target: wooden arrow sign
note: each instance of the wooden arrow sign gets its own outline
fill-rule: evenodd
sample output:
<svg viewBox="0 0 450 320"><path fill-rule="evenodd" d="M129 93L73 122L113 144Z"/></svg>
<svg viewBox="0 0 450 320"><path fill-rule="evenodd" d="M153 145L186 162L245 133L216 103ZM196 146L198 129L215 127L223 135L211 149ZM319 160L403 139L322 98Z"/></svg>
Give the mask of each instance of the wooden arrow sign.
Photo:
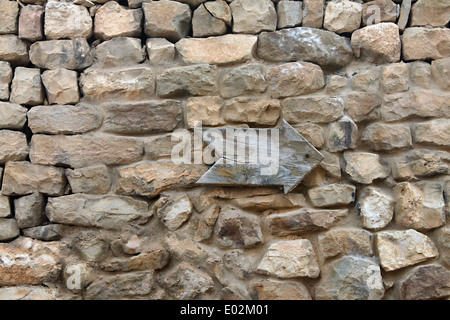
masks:
<svg viewBox="0 0 450 320"><path fill-rule="evenodd" d="M235 185L244 186L283 186L285 194L292 191L303 179L313 169L322 161L323 155L317 150L287 122L283 119L281 128L275 129L241 129L241 131L252 131L253 135L247 135L245 140L228 136L222 141L212 143L221 158L198 180L196 184L231 186ZM230 158L228 151L230 147L234 149L238 147L245 149L247 155L259 155L256 157L250 157L242 158L233 154ZM260 139L267 136L271 133L271 143L267 144L267 139ZM228 129L220 129L223 133ZM222 146L217 144L222 142Z"/></svg>

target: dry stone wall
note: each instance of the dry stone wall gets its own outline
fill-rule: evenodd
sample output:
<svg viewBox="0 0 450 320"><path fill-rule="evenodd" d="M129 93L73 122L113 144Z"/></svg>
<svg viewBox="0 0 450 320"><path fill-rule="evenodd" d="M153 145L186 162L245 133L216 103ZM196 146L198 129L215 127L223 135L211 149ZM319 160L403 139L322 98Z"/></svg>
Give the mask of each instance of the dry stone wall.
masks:
<svg viewBox="0 0 450 320"><path fill-rule="evenodd" d="M242 0L116 1L94 0L54 1L32 0L14 1L0 0L0 299L447 299L450 295L450 168L450 2L446 0L300 1ZM226 187L200 186L195 183L209 168L206 164L174 164L170 157L175 144L170 134L179 128L208 127L278 127L283 118L323 154L324 160L288 195L279 187Z"/></svg>

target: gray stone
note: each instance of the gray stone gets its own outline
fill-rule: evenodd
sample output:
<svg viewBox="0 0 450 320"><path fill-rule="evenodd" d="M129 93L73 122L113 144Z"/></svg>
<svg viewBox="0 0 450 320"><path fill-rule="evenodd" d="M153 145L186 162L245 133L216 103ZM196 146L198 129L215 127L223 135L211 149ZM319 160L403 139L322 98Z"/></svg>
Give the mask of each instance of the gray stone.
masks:
<svg viewBox="0 0 450 320"><path fill-rule="evenodd" d="M449 91L450 85L450 57L446 58L437 60L433 60L431 64L431 73L433 77L435 82L438 86L441 89L445 91Z"/></svg>
<svg viewBox="0 0 450 320"><path fill-rule="evenodd" d="M192 28L194 37L202 37L215 36L222 35L226 33L227 29L225 22L213 16L206 8L202 3L198 8L194 11L192 19Z"/></svg>
<svg viewBox="0 0 450 320"><path fill-rule="evenodd" d="M298 1L294 1L282 0L277 3L277 12L278 18L277 25L277 29L280 29L294 27L301 25L302 20L303 16L302 6L302 2Z"/></svg>
<svg viewBox="0 0 450 320"><path fill-rule="evenodd" d="M219 86L222 97L230 98L242 95L255 93L256 94L265 92L267 87L266 76L266 67L262 64L247 64L221 73L219 81Z"/></svg>
<svg viewBox="0 0 450 320"><path fill-rule="evenodd" d="M368 232L364 230L350 229L334 229L318 236L319 246L324 258L330 258L343 255L351 255L368 257L373 256L372 243L372 235Z"/></svg>
<svg viewBox="0 0 450 320"><path fill-rule="evenodd" d="M204 5L209 12L210 12L212 16L225 22L228 26L232 26L232 17L231 10L229 6L226 1L220 0L216 0L218 1L208 1L204 3Z"/></svg>
<svg viewBox="0 0 450 320"><path fill-rule="evenodd" d="M14 200L15 213L15 217L18 225L21 229L39 226L43 224L46 220L45 211L45 199L43 195L39 193L33 193L33 194L19 198Z"/></svg>
<svg viewBox="0 0 450 320"><path fill-rule="evenodd" d="M284 99L281 103L285 120L292 124L307 122L320 123L329 123L341 118L344 114L344 101L342 98L334 97L295 97Z"/></svg>
<svg viewBox="0 0 450 320"><path fill-rule="evenodd" d="M377 154L364 152L345 152L343 155L341 164L342 170L352 181L362 184L371 184L374 180L387 178L391 172L388 162Z"/></svg>
<svg viewBox="0 0 450 320"><path fill-rule="evenodd" d="M402 300L429 300L447 297L450 295L450 271L444 267L439 265L428 265L424 266L420 266L415 268L406 280L402 281L400 285L400 296Z"/></svg>
<svg viewBox="0 0 450 320"><path fill-rule="evenodd" d="M111 187L111 178L107 168L103 164L98 166L94 166L77 169L66 169L65 173L73 193L100 194L107 194Z"/></svg>
<svg viewBox="0 0 450 320"><path fill-rule="evenodd" d="M245 279L249 277L252 271L251 269L252 267L250 261L246 257L243 250L233 250L226 253L223 257L223 263L226 268L233 272L236 277L240 279Z"/></svg>
<svg viewBox="0 0 450 320"><path fill-rule="evenodd" d="M360 195L357 206L359 215L361 215L364 228L375 230L383 229L385 227L390 223L394 215L394 198L386 192L380 189L372 187L369 187Z"/></svg>
<svg viewBox="0 0 450 320"><path fill-rule="evenodd" d="M233 21L233 33L246 33L255 34L264 31L275 31L277 24L277 14L273 2L269 0L234 0L230 5Z"/></svg>
<svg viewBox="0 0 450 320"><path fill-rule="evenodd" d="M150 160L157 160L161 158L166 158L171 157L172 151L175 146L180 143L176 140L172 141L172 134L167 134L163 135L153 136L146 139L144 143L145 156Z"/></svg>
<svg viewBox="0 0 450 320"><path fill-rule="evenodd" d="M19 18L18 33L19 38L30 41L38 41L43 39L44 35L43 28L44 30L44 7L40 5L28 5L23 7L22 7Z"/></svg>
<svg viewBox="0 0 450 320"><path fill-rule="evenodd" d="M10 241L16 238L20 235L20 230L15 219L8 219L0 218L0 241ZM0 282L1 284L1 279Z"/></svg>
<svg viewBox="0 0 450 320"><path fill-rule="evenodd" d="M450 160L450 156L448 152L444 151L431 150L423 149L417 149L409 152L405 155L405 159L408 164L412 174L419 177L426 177L433 176L439 174L448 174Z"/></svg>
<svg viewBox="0 0 450 320"><path fill-rule="evenodd" d="M341 173L340 160L339 155L334 154L327 151L321 150L321 152L324 157L324 158L320 164L321 167L327 174L328 175L332 177L341 178Z"/></svg>
<svg viewBox="0 0 450 320"><path fill-rule="evenodd" d="M361 138L362 142L366 145L373 150L378 151L396 151L402 149L407 149L413 147L411 134L409 126L404 125L400 124L389 124L375 123L377 124L372 124L366 127L362 133Z"/></svg>
<svg viewBox="0 0 450 320"><path fill-rule="evenodd" d="M365 121L378 120L380 117L380 112L379 108L382 103L382 99L378 93L364 92L350 92L344 96L345 102L345 109L348 115L356 122L361 122Z"/></svg>
<svg viewBox="0 0 450 320"><path fill-rule="evenodd" d="M46 241L56 241L61 239L62 237L62 225L58 224L47 224L49 225L40 226L29 228L22 230L24 235L24 236L39 240Z"/></svg>
<svg viewBox="0 0 450 320"><path fill-rule="evenodd" d="M150 62L153 65L158 65L166 63L170 63L174 61L175 57L175 45L170 42L164 38L148 38L147 41L147 50Z"/></svg>
<svg viewBox="0 0 450 320"><path fill-rule="evenodd" d="M412 27L405 29L405 30L402 36L402 47L404 60L416 60L439 59L445 58L450 56L450 49L446 45L450 40L450 29L446 28L430 28L432 29L421 27Z"/></svg>
<svg viewBox="0 0 450 320"><path fill-rule="evenodd" d="M16 1L9 1L5 0L0 2L0 12L2 12L2 19L0 22L0 34L17 34L18 26L18 22L19 6Z"/></svg>
<svg viewBox="0 0 450 320"><path fill-rule="evenodd" d="M80 235L75 238L73 245L76 250L79 254L83 260L90 262L98 262L103 261L107 257L109 248L109 244L104 240L100 238L94 237L90 234L85 233L81 233Z"/></svg>
<svg viewBox="0 0 450 320"><path fill-rule="evenodd" d="M24 160L28 156L29 150L27 139L25 134L21 132L16 131L4 130L0 130L0 163L4 163L8 161L15 161Z"/></svg>
<svg viewBox="0 0 450 320"><path fill-rule="evenodd" d="M47 39L80 38L90 38L92 35L92 28L93 24L92 19L86 7L69 2L50 1L46 3L45 10L44 32Z"/></svg>
<svg viewBox="0 0 450 320"><path fill-rule="evenodd" d="M0 102L0 129L22 129L27 119L26 114L28 110L20 105L6 102Z"/></svg>
<svg viewBox="0 0 450 320"><path fill-rule="evenodd" d="M49 104L74 104L79 102L80 96L78 85L78 73L75 71L64 69L57 69L55 70L48 70L43 73L41 77L46 93Z"/></svg>
<svg viewBox="0 0 450 320"><path fill-rule="evenodd" d="M0 218L7 218L11 216L12 210L11 212L11 207L9 197L0 194Z"/></svg>
<svg viewBox="0 0 450 320"><path fill-rule="evenodd" d="M213 279L206 273L197 269L191 265L185 262L183 262L168 274L164 277L164 283L170 295L179 300L191 300L198 297L202 297L206 293L214 289L214 284Z"/></svg>
<svg viewBox="0 0 450 320"><path fill-rule="evenodd" d="M356 187L352 185L344 184L340 184L334 183L311 189L307 192L310 199L314 206L319 207L326 207L348 205L352 203L355 199L356 191Z"/></svg>
<svg viewBox="0 0 450 320"><path fill-rule="evenodd" d="M39 68L34 68L16 67L14 77L12 81L11 88L10 102L18 104L31 105L35 105L42 104L44 100L44 91L41 80L41 74Z"/></svg>
<svg viewBox="0 0 450 320"><path fill-rule="evenodd" d="M220 207L217 205L213 205L204 212L203 212L196 225L194 231L195 229L194 239L197 241L202 241L206 240L210 238L213 232L214 226L216 222L220 212Z"/></svg>
<svg viewBox="0 0 450 320"><path fill-rule="evenodd" d="M322 28L325 2L324 0L304 0L303 3L304 4L303 9L303 20L302 24L306 27L317 28Z"/></svg>
<svg viewBox="0 0 450 320"><path fill-rule="evenodd" d="M420 61L416 61L409 63L410 75L410 79L413 84L422 88L427 89L429 88L431 83L432 83L431 76L432 75L431 68L430 64L426 62Z"/></svg>
<svg viewBox="0 0 450 320"><path fill-rule="evenodd" d="M353 149L356 147L358 131L357 126L349 117L345 116L337 121L333 122L328 125L328 135L327 142L328 150L332 152L336 152L345 150L349 149Z"/></svg>
<svg viewBox="0 0 450 320"><path fill-rule="evenodd" d="M137 38L125 37L117 37L107 41L105 41L98 45L93 51L95 65L104 68L110 68L128 65L138 64L145 60L145 51L141 44L141 40Z"/></svg>
<svg viewBox="0 0 450 320"><path fill-rule="evenodd" d="M393 65L384 66L382 70L382 88L384 92L389 94L394 93L408 91L409 87L409 71L408 64L403 62L392 64Z"/></svg>
<svg viewBox="0 0 450 320"><path fill-rule="evenodd" d="M351 85L352 89L356 91L369 92L373 93L378 94L380 89L381 67L375 66L365 66L351 78Z"/></svg>
<svg viewBox="0 0 450 320"><path fill-rule="evenodd" d="M20 39L14 35L0 35L0 60L8 62L14 65L26 65L30 62L28 55L28 46L26 42Z"/></svg>
<svg viewBox="0 0 450 320"><path fill-rule="evenodd" d="M190 199L186 194L176 199L171 200L163 196L158 201L156 205L157 209L156 208L157 214L160 220L170 231L174 231L180 228L190 217L192 213L193 209L193 205Z"/></svg>
<svg viewBox="0 0 450 320"><path fill-rule="evenodd" d="M9 89L12 79L13 75L13 71L9 62L4 61L0 61L0 100L4 100L8 101L10 93Z"/></svg>

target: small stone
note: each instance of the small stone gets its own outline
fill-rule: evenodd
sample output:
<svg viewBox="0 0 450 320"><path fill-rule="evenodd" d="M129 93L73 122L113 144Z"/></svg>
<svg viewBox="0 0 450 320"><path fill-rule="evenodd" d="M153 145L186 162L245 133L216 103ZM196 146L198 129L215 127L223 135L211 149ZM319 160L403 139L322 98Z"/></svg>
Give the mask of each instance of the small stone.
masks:
<svg viewBox="0 0 450 320"><path fill-rule="evenodd" d="M177 199L172 200L163 197L159 199L156 205L157 207L157 213L160 220L170 231L174 231L180 228L190 217L192 213L193 209L193 205L190 199L187 195L182 196Z"/></svg>
<svg viewBox="0 0 450 320"><path fill-rule="evenodd" d="M318 207L322 207L339 206L351 204L355 200L356 188L355 186L346 184L339 184L335 183L311 189L308 192L309 197L314 206Z"/></svg>
<svg viewBox="0 0 450 320"><path fill-rule="evenodd" d="M75 106L65 105L39 106L33 107L28 112L28 125L34 134L40 133L53 134L71 134L87 132L97 128L101 125L102 119L96 107L84 104L80 104Z"/></svg>
<svg viewBox="0 0 450 320"><path fill-rule="evenodd" d="M135 235L133 235L124 243L123 243L121 247L123 251L127 254L132 255L139 254L143 249L143 240L142 238Z"/></svg>
<svg viewBox="0 0 450 320"><path fill-rule="evenodd" d="M341 157L342 163L341 162L342 171L354 182L362 184L371 184L374 180L387 178L391 172L388 162L377 154L362 152L345 152L342 158Z"/></svg>
<svg viewBox="0 0 450 320"><path fill-rule="evenodd" d="M440 257L444 264L448 267L450 266L450 227L446 226L441 228L440 228L438 233L437 236L437 242L440 248ZM448 213L448 207L449 209L448 203L448 199L447 202L447 215ZM447 185L447 190L449 190L449 184L448 182Z"/></svg>
<svg viewBox="0 0 450 320"><path fill-rule="evenodd" d="M322 278L315 290L315 300L382 300L384 293L383 281L379 265L371 259L353 256L348 256L335 261L330 265L327 266L323 272Z"/></svg>
<svg viewBox="0 0 450 320"><path fill-rule="evenodd" d="M277 29L281 29L286 28L300 26L303 18L302 3L298 1L281 0L277 3L277 12L278 18L277 25Z"/></svg>
<svg viewBox="0 0 450 320"><path fill-rule="evenodd" d="M379 64L392 63L400 61L402 43L401 45L399 30L397 25L393 23L381 23L379 24L372 25L356 30L352 35L351 43L354 55L359 58L368 62Z"/></svg>
<svg viewBox="0 0 450 320"><path fill-rule="evenodd" d="M405 159L409 166L413 175L421 177L432 176L439 174L448 174L449 167L448 163L450 162L450 156L448 152L422 149L417 149L409 152L405 155Z"/></svg>
<svg viewBox="0 0 450 320"><path fill-rule="evenodd" d="M243 98L234 98L225 102L224 106L225 120L232 123L246 123L254 125L270 126L276 124L280 116L281 110L279 101L274 99L262 99L241 97Z"/></svg>
<svg viewBox="0 0 450 320"><path fill-rule="evenodd" d="M4 100L7 101L9 100L10 92L10 86L12 79L13 75L13 71L9 62L4 61L0 61L0 100Z"/></svg>
<svg viewBox="0 0 450 320"><path fill-rule="evenodd" d="M170 42L164 38L148 38L146 43L147 47L147 50L150 62L153 65L158 65L166 63L170 63L174 61L175 57L175 45Z"/></svg>
<svg viewBox="0 0 450 320"><path fill-rule="evenodd" d="M265 92L267 87L266 76L266 67L262 64L257 63L253 64L248 64L234 68L221 74L219 81L219 86L222 97L229 98L236 97L242 95L256 93L256 94Z"/></svg>
<svg viewBox="0 0 450 320"><path fill-rule="evenodd" d="M22 129L27 119L26 114L28 110L20 105L6 102L0 102L0 129Z"/></svg>
<svg viewBox="0 0 450 320"><path fill-rule="evenodd" d="M326 172L326 174L332 177L341 178L341 175L340 160L338 155L325 151L321 150L321 152L324 157L324 158L320 164L321 168Z"/></svg>
<svg viewBox="0 0 450 320"><path fill-rule="evenodd" d="M199 219L197 224L194 230L195 230L194 239L197 241L201 241L209 239L211 237L215 224L220 212L220 207L216 205L213 205L203 213Z"/></svg>
<svg viewBox="0 0 450 320"><path fill-rule="evenodd" d="M35 68L16 67L14 77L11 86L11 91L10 102L18 104L31 105L35 105L42 104L44 99L44 92L41 80L41 76L40 69Z"/></svg>
<svg viewBox="0 0 450 320"><path fill-rule="evenodd" d="M345 109L348 115L356 122L376 120L380 119L379 108L382 103L382 99L378 93L364 92L351 92L345 95Z"/></svg>
<svg viewBox="0 0 450 320"><path fill-rule="evenodd" d="M19 198L14 200L15 213L15 217L18 225L21 229L39 226L43 224L46 220L45 211L45 199L43 195L39 193L33 193L33 194Z"/></svg>
<svg viewBox="0 0 450 320"><path fill-rule="evenodd" d="M303 0L304 7L303 12L303 23L302 23L304 27L318 28L322 28L324 11L324 7L325 1L323 0Z"/></svg>
<svg viewBox="0 0 450 320"><path fill-rule="evenodd" d="M57 40L41 41L33 43L30 48L30 60L36 67L48 69L56 69L63 68L73 70L82 70L92 65L93 60L88 42L85 38L77 38L79 39L63 40Z"/></svg>
<svg viewBox="0 0 450 320"><path fill-rule="evenodd" d="M212 16L225 22L228 26L232 26L232 17L231 10L229 6L225 1L221 0L217 0L215 1L208 1L204 3L204 5L209 12L210 12Z"/></svg>
<svg viewBox="0 0 450 320"><path fill-rule="evenodd" d="M296 125L294 126L295 130L299 133L309 142L316 148L322 148L325 142L324 137L324 131L322 127L321 126L309 123L305 123L305 124Z"/></svg>
<svg viewBox="0 0 450 320"><path fill-rule="evenodd" d="M420 0L413 4L411 12L411 26L424 26L441 27L445 27L448 23L450 19L450 1L446 0L440 1L434 1Z"/></svg>
<svg viewBox="0 0 450 320"><path fill-rule="evenodd" d="M356 30L360 27L361 23L361 17L363 8L362 4L345 0L346 1L340 2L330 2L327 4L324 19L324 28L331 31L335 32L339 34L352 32Z"/></svg>
<svg viewBox="0 0 450 320"><path fill-rule="evenodd" d="M236 277L240 279L245 279L249 277L252 271L251 268L252 267L250 262L247 258L242 250L233 250L226 253L223 257L223 263L226 268L233 272Z"/></svg>
<svg viewBox="0 0 450 320"><path fill-rule="evenodd" d="M201 247L189 237L184 238L177 235L177 233L170 233L165 239L165 244L167 248L171 253L173 257L179 260L189 260L200 265L205 263L208 258L209 254L206 250Z"/></svg>
<svg viewBox="0 0 450 320"><path fill-rule="evenodd" d="M389 194L378 188L369 187L360 195L357 206L359 214L362 218L364 228L375 230L379 230L385 228L391 221L394 215L394 198Z"/></svg>
<svg viewBox="0 0 450 320"><path fill-rule="evenodd" d="M29 149L26 137L24 133L16 131L4 130L0 130L0 163L4 163L10 161L14 161L25 160L29 152Z"/></svg>
<svg viewBox="0 0 450 320"><path fill-rule="evenodd" d="M146 3L154 1L152 0L128 0L128 7L132 9L140 8L142 5L142 3Z"/></svg>
<svg viewBox="0 0 450 320"><path fill-rule="evenodd" d="M408 64L402 62L394 64L383 67L382 72L382 87L385 93L394 93L407 91L409 88L409 73Z"/></svg>
<svg viewBox="0 0 450 320"><path fill-rule="evenodd" d="M433 77L435 82L438 86L441 89L445 91L449 91L450 85L450 57L446 58L437 60L433 60L431 64L431 73Z"/></svg>
<svg viewBox="0 0 450 320"><path fill-rule="evenodd" d="M446 28L434 28L430 29L422 27L411 27L404 30L402 37L402 44L404 60L413 60L442 59L450 56L450 49L446 45L450 40L450 29Z"/></svg>
<svg viewBox="0 0 450 320"><path fill-rule="evenodd" d="M165 70L162 74L158 75L156 82L158 96L164 97L187 94L197 96L208 95L212 95L217 92L216 77L217 70L215 66L204 64L199 64L199 65L176 67Z"/></svg>
<svg viewBox="0 0 450 320"><path fill-rule="evenodd" d="M106 194L110 189L112 180L109 173L107 168L103 165L95 166L76 169L66 169L65 173L73 193L100 194Z"/></svg>
<svg viewBox="0 0 450 320"><path fill-rule="evenodd" d="M345 150L349 149L353 149L356 147L358 131L357 126L349 117L345 116L337 121L333 122L328 125L328 137L327 142L328 150L332 152L336 152Z"/></svg>
<svg viewBox="0 0 450 320"><path fill-rule="evenodd" d="M363 143L373 150L378 151L396 151L402 149L408 149L413 147L411 133L409 127L401 124L389 124L375 123L377 124L372 124L366 127L362 133L361 139Z"/></svg>
<svg viewBox="0 0 450 320"><path fill-rule="evenodd" d="M301 239L297 240L282 240L271 244L257 268L256 272L284 279L289 278L303 277L316 278L319 276L320 271L316 256L310 241L306 239Z"/></svg>
<svg viewBox="0 0 450 320"><path fill-rule="evenodd" d="M170 260L170 255L168 251L162 248L158 248L150 251L140 253L139 255L128 258L114 258L106 261L101 264L100 267L102 269L109 272L115 272L119 271L123 272L136 271L141 271L150 269L159 270L163 268L167 265Z"/></svg>
<svg viewBox="0 0 450 320"><path fill-rule="evenodd" d="M190 32L191 10L189 6L185 4L173 1L167 2L160 2L156 1L148 3L143 3L142 7L145 17L145 21L144 30L146 35L150 38L165 38L170 41L175 42L187 36Z"/></svg>
<svg viewBox="0 0 450 320"><path fill-rule="evenodd" d="M320 123L329 123L341 118L344 114L344 101L342 98L334 97L293 97L282 100L281 104L283 109L283 115L285 120L292 124L307 122Z"/></svg>
<svg viewBox="0 0 450 320"><path fill-rule="evenodd" d="M43 28L44 30L44 7L39 5L29 5L22 7L19 18L18 23L18 35L20 39L31 41L38 41L43 39L44 35Z"/></svg>
<svg viewBox="0 0 450 320"><path fill-rule="evenodd" d="M14 35L0 35L0 60L2 60L10 63L13 65L26 65L29 63L28 50L28 46L26 42L20 39Z"/></svg>
<svg viewBox="0 0 450 320"><path fill-rule="evenodd" d="M47 96L48 102L51 104L74 104L78 102L80 98L80 95L78 87L78 75L76 71L69 70L65 69L58 69L54 70L49 70L45 71L42 75L42 82L45 88Z"/></svg>
<svg viewBox="0 0 450 320"><path fill-rule="evenodd" d="M394 189L394 196L396 200L395 207L395 217L396 223L405 228L413 228L417 230L430 230L441 226L445 224L445 206L442 187L439 183L421 182L413 183L406 182L395 185Z"/></svg>
<svg viewBox="0 0 450 320"><path fill-rule="evenodd" d="M164 283L170 295L171 295L178 300L190 300L198 297L202 297L206 293L213 290L214 286L214 282L210 276L204 272L197 269L191 265L185 262L180 264L164 278Z"/></svg>
<svg viewBox="0 0 450 320"><path fill-rule="evenodd" d="M297 282L283 281L277 281L266 279L253 283L252 286L254 290L255 300L312 300L311 296L306 286L301 283Z"/></svg>
<svg viewBox="0 0 450 320"><path fill-rule="evenodd" d="M52 39L75 38L90 38L92 35L92 28L93 24L92 19L86 7L69 2L50 1L46 3L45 10L45 17L44 30L46 38L50 40Z"/></svg>
<svg viewBox="0 0 450 320"><path fill-rule="evenodd" d="M225 22L219 19L214 17L206 8L204 4L201 4L193 13L192 21L193 37L202 37L215 36L222 35L226 33L227 29Z"/></svg>
<svg viewBox="0 0 450 320"><path fill-rule="evenodd" d="M219 246L225 248L247 248L255 246L262 243L263 237L258 218L249 214L235 210L222 210L217 221L216 234L216 239Z"/></svg>
<svg viewBox="0 0 450 320"><path fill-rule="evenodd" d="M412 130L415 143L426 143L441 146L450 146L450 119L437 119L426 122L413 125Z"/></svg>
<svg viewBox="0 0 450 320"><path fill-rule="evenodd" d="M143 13L141 9L128 9L125 7L114 1L108 1L97 10L95 15L94 32L94 36L98 39L109 40L115 37L134 37L139 38L141 34L143 19Z"/></svg>
<svg viewBox="0 0 450 320"><path fill-rule="evenodd" d="M56 241L61 239L62 237L62 225L58 224L49 224L47 225L29 228L22 230L24 235L24 236L39 240L46 241Z"/></svg>
<svg viewBox="0 0 450 320"><path fill-rule="evenodd" d="M341 229L334 229L323 234L319 235L318 239L321 252L325 258L329 258L342 255L352 255L369 257L373 255L371 236L369 232L363 230Z"/></svg>
<svg viewBox="0 0 450 320"><path fill-rule="evenodd" d="M376 237L376 244L382 266L385 271L392 271L416 264L432 258L437 257L439 253L434 243L426 235L411 229L403 231L389 231L379 232Z"/></svg>
<svg viewBox="0 0 450 320"><path fill-rule="evenodd" d="M400 285L400 296L402 300L422 300L437 299L449 296L450 294L450 271L444 267L437 265L427 265L425 266L420 266L415 268L406 280L402 281Z"/></svg>
<svg viewBox="0 0 450 320"><path fill-rule="evenodd" d="M19 6L16 1L12 1L2 0L0 3L0 12L2 12L2 19L0 22L0 34L17 34L18 24L17 20L19 12Z"/></svg>
<svg viewBox="0 0 450 320"><path fill-rule="evenodd" d="M104 68L110 68L128 65L138 64L145 60L145 52L140 39L128 37L119 37L103 42L96 47L93 52L95 65Z"/></svg>
<svg viewBox="0 0 450 320"><path fill-rule="evenodd" d="M271 195L250 197L237 199L233 200L232 203L239 207L243 209L258 211L264 211L269 209L278 210L276 209L290 208L301 207L306 206L306 200L303 194L296 194L293 193L289 194L275 194Z"/></svg>
<svg viewBox="0 0 450 320"><path fill-rule="evenodd" d="M176 140L172 141L172 134L166 134L164 135L160 135L147 138L144 143L145 156L150 160L157 160L161 158L166 158L171 157L173 148L180 143Z"/></svg>
<svg viewBox="0 0 450 320"><path fill-rule="evenodd" d="M352 89L356 91L369 92L373 93L378 94L380 89L381 67L375 66L368 66L363 68L351 78L351 85Z"/></svg>
<svg viewBox="0 0 450 320"><path fill-rule="evenodd" d="M312 93L322 89L325 85L323 73L321 68L314 64L306 62L295 62L291 63L285 64L269 68L267 73L268 83L268 87L272 97L275 98L281 98Z"/></svg>
<svg viewBox="0 0 450 320"><path fill-rule="evenodd" d="M20 235L20 230L18 226L17 221L14 219L8 219L0 218L0 241L10 241L16 238ZM1 280L0 278L0 282L1 284Z"/></svg>
<svg viewBox="0 0 450 320"><path fill-rule="evenodd" d="M277 22L277 14L273 2L269 0L234 0L230 5L233 21L233 33L246 33L255 34L264 31L271 31L276 30Z"/></svg>
<svg viewBox="0 0 450 320"><path fill-rule="evenodd" d="M395 4L392 0L377 0L364 3L362 18L363 24L365 26L377 24L384 22L391 22L395 23L399 14L399 5Z"/></svg>
<svg viewBox="0 0 450 320"><path fill-rule="evenodd" d="M7 218L11 216L11 207L9 197L0 194L0 218Z"/></svg>
<svg viewBox="0 0 450 320"><path fill-rule="evenodd" d="M252 35L234 34L228 34L221 36L211 37L203 39L190 38L182 39L175 44L176 49L182 61L186 64L210 64L221 65L244 62L251 59L253 56L253 52L256 47L258 37Z"/></svg>
<svg viewBox="0 0 450 320"><path fill-rule="evenodd" d="M406 29L409 19L411 10L412 2L412 0L403 0L401 4L400 13L397 24L399 26L399 30L402 32Z"/></svg>

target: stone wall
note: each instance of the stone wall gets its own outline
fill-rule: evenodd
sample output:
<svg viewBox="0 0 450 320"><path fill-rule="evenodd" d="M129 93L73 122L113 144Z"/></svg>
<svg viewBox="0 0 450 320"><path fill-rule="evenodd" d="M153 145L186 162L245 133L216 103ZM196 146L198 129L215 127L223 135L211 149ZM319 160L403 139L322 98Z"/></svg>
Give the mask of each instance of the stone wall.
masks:
<svg viewBox="0 0 450 320"><path fill-rule="evenodd" d="M448 177L450 157L450 4L449 0L299 1L241 0L118 1L96 0L52 1L34 0L12 1L0 0L0 248L0 299L433 299L450 297L450 181ZM173 164L171 132L201 124L206 127L278 127L283 118L325 155L323 160L292 193L284 194L280 187L226 187L200 186L195 183L210 167L203 164Z"/></svg>

